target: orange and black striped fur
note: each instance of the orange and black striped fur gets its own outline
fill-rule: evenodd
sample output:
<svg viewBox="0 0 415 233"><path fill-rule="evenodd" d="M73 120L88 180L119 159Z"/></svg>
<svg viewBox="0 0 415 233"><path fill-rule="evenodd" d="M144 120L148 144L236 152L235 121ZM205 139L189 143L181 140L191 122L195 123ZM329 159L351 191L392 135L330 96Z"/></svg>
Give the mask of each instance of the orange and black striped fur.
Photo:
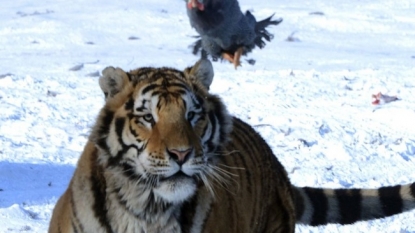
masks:
<svg viewBox="0 0 415 233"><path fill-rule="evenodd" d="M208 60L202 60L183 72L169 68L141 68L127 73L117 68L107 67L99 83L106 96L106 102L99 115L69 186L56 205L50 224L49 233L89 232L94 233L130 232L147 233L191 233L208 232L235 233L294 232L296 223L314 225L332 223L349 224L362 220L380 218L400 213L415 207L415 184L393 186L370 190L360 189L324 189L304 187L296 187L291 184L283 167L262 137L250 126L238 118L230 116L220 98L208 92L213 76L212 66Z"/></svg>

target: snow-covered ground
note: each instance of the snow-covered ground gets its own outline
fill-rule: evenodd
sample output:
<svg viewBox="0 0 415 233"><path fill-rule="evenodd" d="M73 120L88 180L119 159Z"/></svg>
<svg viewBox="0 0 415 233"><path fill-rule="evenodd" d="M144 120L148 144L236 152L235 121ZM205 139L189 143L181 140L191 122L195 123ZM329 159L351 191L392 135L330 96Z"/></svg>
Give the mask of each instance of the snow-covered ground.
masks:
<svg viewBox="0 0 415 233"><path fill-rule="evenodd" d="M279 26L269 28L276 38L262 50L256 50L249 56L257 61L253 67L245 62L236 72L229 63L214 62L215 76L212 91L221 95L232 113L252 124L265 137L288 172L293 183L298 186L372 188L385 185L402 184L415 181L415 4L412 0L358 0L344 1L338 0L288 1L240 0L241 9L252 9L258 20L273 14L285 20ZM189 25L183 0L128 0L124 1L80 0L18 0L14 1L2 1L0 9L0 232L46 232L53 206L66 187L103 100L97 81L100 71L107 66L118 66L127 70L142 66L169 66L181 69L194 63L198 58L192 55L188 47L194 40L195 31ZM415 211L393 217L347 226L332 225L317 228L298 226L297 232L415 232ZM398 96L401 100L380 106L371 105L371 95L379 92Z"/></svg>

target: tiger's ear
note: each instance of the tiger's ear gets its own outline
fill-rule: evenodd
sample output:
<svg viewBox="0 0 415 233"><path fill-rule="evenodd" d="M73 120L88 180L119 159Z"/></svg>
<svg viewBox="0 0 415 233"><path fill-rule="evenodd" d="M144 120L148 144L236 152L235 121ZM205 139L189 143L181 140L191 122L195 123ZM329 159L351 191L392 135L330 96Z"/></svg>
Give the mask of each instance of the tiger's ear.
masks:
<svg viewBox="0 0 415 233"><path fill-rule="evenodd" d="M105 96L105 100L114 96L121 91L124 87L129 81L128 75L123 70L119 68L115 68L110 66L111 67L107 67L102 71L102 75L99 79L99 84Z"/></svg>
<svg viewBox="0 0 415 233"><path fill-rule="evenodd" d="M187 77L194 80L199 82L208 90L213 80L214 72L213 67L210 61L207 59L202 58L191 67L185 69L184 72Z"/></svg>

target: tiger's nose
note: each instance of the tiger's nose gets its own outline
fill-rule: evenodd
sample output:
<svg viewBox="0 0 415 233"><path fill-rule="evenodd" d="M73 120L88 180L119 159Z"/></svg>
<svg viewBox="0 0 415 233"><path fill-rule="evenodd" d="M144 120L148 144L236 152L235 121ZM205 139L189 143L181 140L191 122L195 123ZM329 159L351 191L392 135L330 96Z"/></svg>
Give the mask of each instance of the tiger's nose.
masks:
<svg viewBox="0 0 415 233"><path fill-rule="evenodd" d="M190 156L192 149L193 148L189 148L189 149L182 150L178 149L169 149L167 150L170 157L180 166L188 160Z"/></svg>

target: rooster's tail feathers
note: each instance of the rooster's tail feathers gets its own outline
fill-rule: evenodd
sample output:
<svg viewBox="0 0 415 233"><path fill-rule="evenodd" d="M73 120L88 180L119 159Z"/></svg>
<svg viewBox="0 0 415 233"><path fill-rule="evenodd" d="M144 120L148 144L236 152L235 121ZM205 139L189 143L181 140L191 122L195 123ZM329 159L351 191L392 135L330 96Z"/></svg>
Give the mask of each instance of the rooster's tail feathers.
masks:
<svg viewBox="0 0 415 233"><path fill-rule="evenodd" d="M275 20L271 20L274 15L274 14L269 17L256 23L255 28L256 35L257 35L254 41L255 45L262 49L265 45L265 41L262 39L264 39L269 42L270 41L273 39L273 34L272 34L266 30L266 26L267 27L270 25L277 25L279 24L284 20L281 18Z"/></svg>

